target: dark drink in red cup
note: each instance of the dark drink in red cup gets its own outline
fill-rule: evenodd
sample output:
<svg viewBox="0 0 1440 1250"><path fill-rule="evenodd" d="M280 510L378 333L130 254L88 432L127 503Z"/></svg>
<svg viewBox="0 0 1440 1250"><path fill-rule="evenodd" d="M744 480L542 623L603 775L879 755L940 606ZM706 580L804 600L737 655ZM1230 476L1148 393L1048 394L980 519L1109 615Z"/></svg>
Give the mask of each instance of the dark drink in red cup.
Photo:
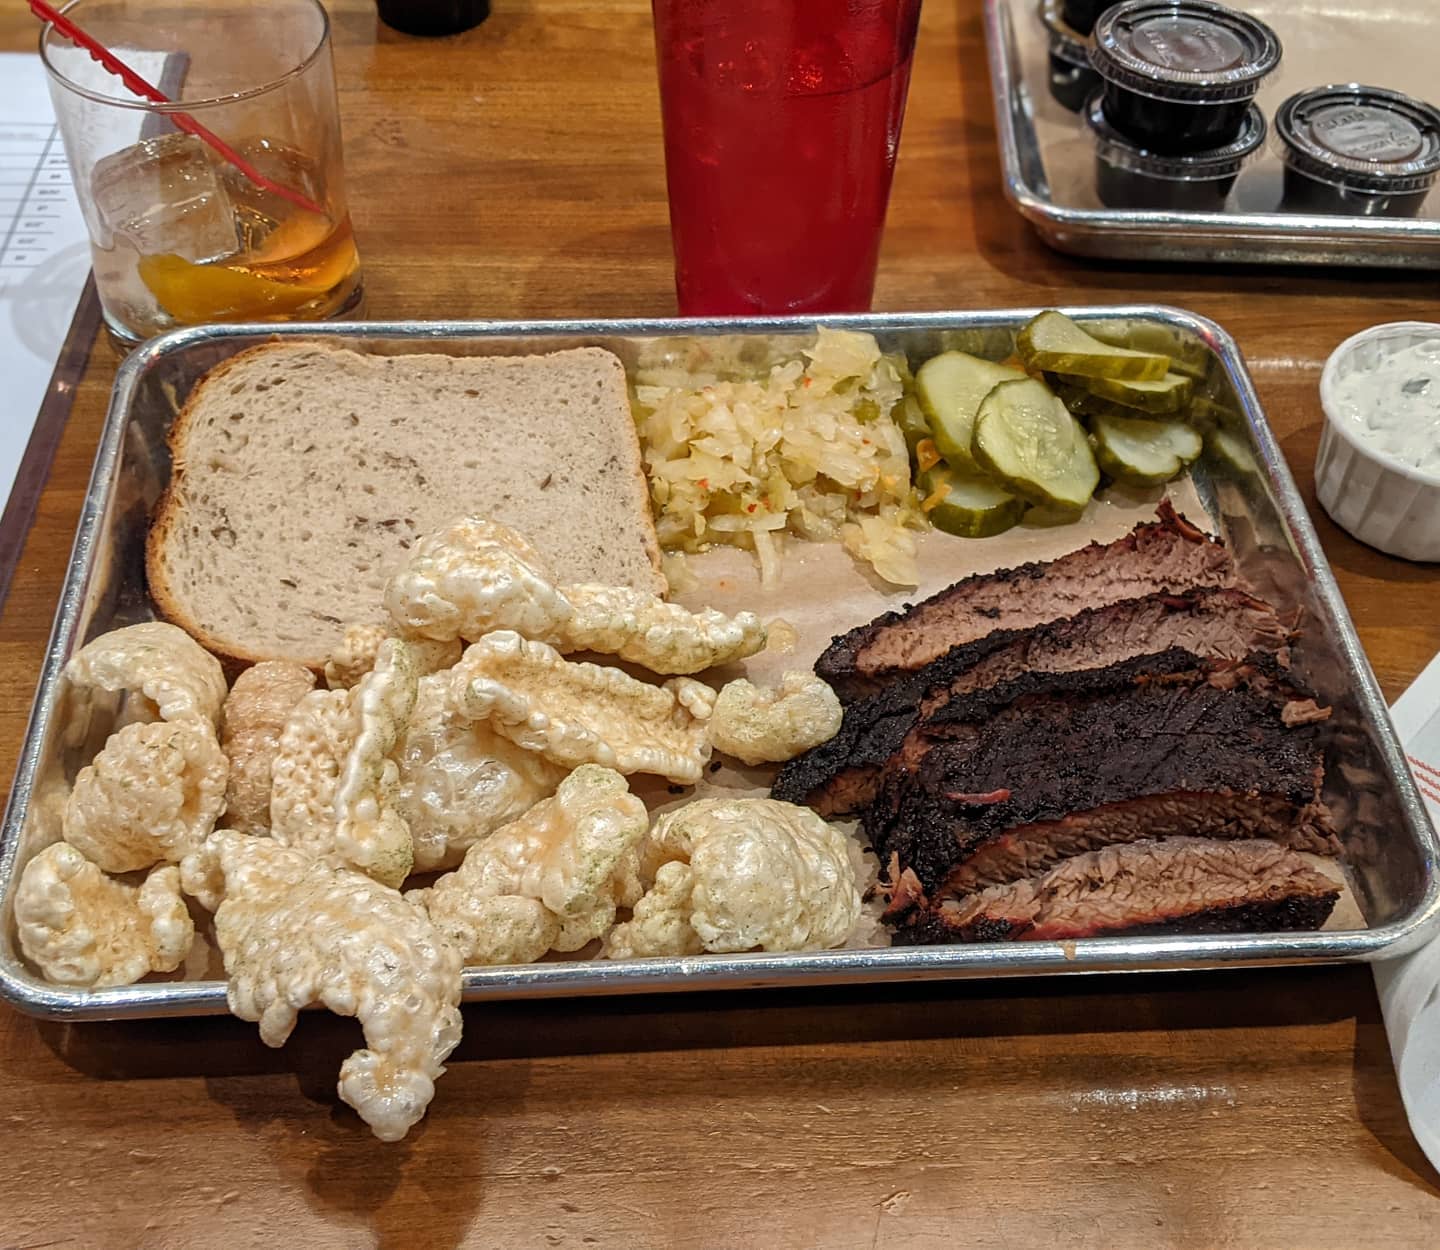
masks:
<svg viewBox="0 0 1440 1250"><path fill-rule="evenodd" d="M664 123L667 178L679 308L683 315L774 314L867 310L870 304L911 66L921 0L652 0Z"/></svg>

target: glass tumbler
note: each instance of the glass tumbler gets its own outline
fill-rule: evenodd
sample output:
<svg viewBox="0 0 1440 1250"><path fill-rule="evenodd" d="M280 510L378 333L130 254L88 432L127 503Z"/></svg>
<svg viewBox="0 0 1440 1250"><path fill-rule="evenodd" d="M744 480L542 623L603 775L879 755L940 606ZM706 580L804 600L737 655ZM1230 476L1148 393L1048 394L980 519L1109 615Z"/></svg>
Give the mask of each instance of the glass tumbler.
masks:
<svg viewBox="0 0 1440 1250"><path fill-rule="evenodd" d="M356 311L362 298L361 272L344 193L340 131L327 13L316 0L72 0L64 13L176 103L158 106L136 96L49 25L39 41L64 146L90 236L95 278L107 326L121 342L135 343L174 326L219 321L314 320ZM274 187L262 186L200 139L176 126L176 114L184 112L223 141Z"/></svg>
<svg viewBox="0 0 1440 1250"><path fill-rule="evenodd" d="M679 308L682 315L863 311L869 308L906 99L921 0L652 0L664 130L666 169Z"/></svg>

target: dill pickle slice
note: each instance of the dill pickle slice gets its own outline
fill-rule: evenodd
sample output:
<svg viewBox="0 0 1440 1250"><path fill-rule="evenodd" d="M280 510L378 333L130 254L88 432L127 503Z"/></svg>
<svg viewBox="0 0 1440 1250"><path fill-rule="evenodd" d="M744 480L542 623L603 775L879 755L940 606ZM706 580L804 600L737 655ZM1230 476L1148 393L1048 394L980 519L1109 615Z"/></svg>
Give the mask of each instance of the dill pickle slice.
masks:
<svg viewBox="0 0 1440 1250"><path fill-rule="evenodd" d="M971 448L974 422L982 400L1000 382L1020 379L1025 376L1022 371L958 351L947 351L926 361L917 372L915 382L917 398L941 455L953 466L975 468Z"/></svg>
<svg viewBox="0 0 1440 1250"><path fill-rule="evenodd" d="M913 461L918 444L923 440L931 437L931 431L917 398L912 394L906 394L891 410L892 418L904 437L908 449Z"/></svg>
<svg viewBox="0 0 1440 1250"><path fill-rule="evenodd" d="M1091 429L1095 444L1095 456L1100 468L1111 478L1136 485L1156 485L1173 479L1201 454L1202 438L1194 428L1180 421L1160 421L1139 417L1118 417L1102 414L1092 418Z"/></svg>
<svg viewBox="0 0 1440 1250"><path fill-rule="evenodd" d="M1030 378L1000 383L982 401L976 421L972 446L973 458L1005 488L1036 505L1078 513L1088 502L1098 484L1099 472L1084 429L1056 395L1044 383Z"/></svg>
<svg viewBox="0 0 1440 1250"><path fill-rule="evenodd" d="M1203 432L1216 429L1230 429L1244 424L1239 415L1233 408L1221 403L1209 396L1197 395L1191 401L1185 413L1185 420Z"/></svg>
<svg viewBox="0 0 1440 1250"><path fill-rule="evenodd" d="M1057 311L1051 310L1037 315L1019 332L1016 342L1017 354L1030 366L1050 372L1096 378L1142 381L1159 381L1170 371L1172 361L1167 355L1138 351L1105 343L1091 335L1070 319Z"/></svg>
<svg viewBox="0 0 1440 1250"><path fill-rule="evenodd" d="M1182 411L1193 394L1194 380L1172 371L1157 381L1120 380L1056 373L1057 383L1083 390L1118 405L1151 415L1167 415Z"/></svg>
<svg viewBox="0 0 1440 1250"><path fill-rule="evenodd" d="M1027 510L1025 501L1005 490L989 478L972 470L950 466L943 463L921 475L920 488L926 499L926 514L934 527L950 534L962 537L990 537L1006 531L1019 522ZM937 504L929 501L943 487L944 493Z"/></svg>
<svg viewBox="0 0 1440 1250"><path fill-rule="evenodd" d="M1244 478L1259 475L1260 467L1247 441L1229 428L1216 428L1206 435L1207 445L1219 468L1233 475Z"/></svg>
<svg viewBox="0 0 1440 1250"><path fill-rule="evenodd" d="M1046 376L1050 387L1075 416L1085 419L1101 414L1109 414L1119 416L1136 416L1136 412L1072 383L1067 383L1058 375L1051 374Z"/></svg>
<svg viewBox="0 0 1440 1250"><path fill-rule="evenodd" d="M1026 528L1048 528L1072 525L1076 520L1076 512L1072 509L1061 509L1031 506L1025 513L1023 521Z"/></svg>
<svg viewBox="0 0 1440 1250"><path fill-rule="evenodd" d="M1172 369L1197 381L1204 381L1208 376L1212 356L1208 347L1200 340L1186 335L1171 327L1151 322L1127 322L1113 328L1109 325L1090 331L1094 336L1109 344L1149 353L1169 356Z"/></svg>

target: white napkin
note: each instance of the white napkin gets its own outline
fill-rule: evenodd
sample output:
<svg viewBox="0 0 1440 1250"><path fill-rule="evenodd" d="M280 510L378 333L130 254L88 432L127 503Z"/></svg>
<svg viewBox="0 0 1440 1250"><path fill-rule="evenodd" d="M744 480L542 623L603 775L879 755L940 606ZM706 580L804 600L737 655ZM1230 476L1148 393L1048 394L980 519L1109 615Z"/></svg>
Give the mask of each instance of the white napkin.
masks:
<svg viewBox="0 0 1440 1250"><path fill-rule="evenodd" d="M1414 1136L1431 1162L1440 1169L1440 937L1407 957L1374 964L1374 973L1401 1094ZM1440 830L1440 655L1390 709L1399 738L1403 743L1433 822Z"/></svg>

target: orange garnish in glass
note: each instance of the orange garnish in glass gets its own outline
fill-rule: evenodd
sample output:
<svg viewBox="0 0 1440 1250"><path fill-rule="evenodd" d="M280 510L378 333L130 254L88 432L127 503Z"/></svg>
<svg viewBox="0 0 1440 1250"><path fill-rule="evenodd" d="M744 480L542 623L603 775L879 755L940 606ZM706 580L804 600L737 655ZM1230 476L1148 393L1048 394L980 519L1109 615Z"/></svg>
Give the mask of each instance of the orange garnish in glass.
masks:
<svg viewBox="0 0 1440 1250"><path fill-rule="evenodd" d="M250 319L291 313L326 294L334 284L329 281L294 283L269 280L242 268L211 264L199 265L173 254L141 256L137 273L165 312L179 322L188 324L226 319Z"/></svg>

